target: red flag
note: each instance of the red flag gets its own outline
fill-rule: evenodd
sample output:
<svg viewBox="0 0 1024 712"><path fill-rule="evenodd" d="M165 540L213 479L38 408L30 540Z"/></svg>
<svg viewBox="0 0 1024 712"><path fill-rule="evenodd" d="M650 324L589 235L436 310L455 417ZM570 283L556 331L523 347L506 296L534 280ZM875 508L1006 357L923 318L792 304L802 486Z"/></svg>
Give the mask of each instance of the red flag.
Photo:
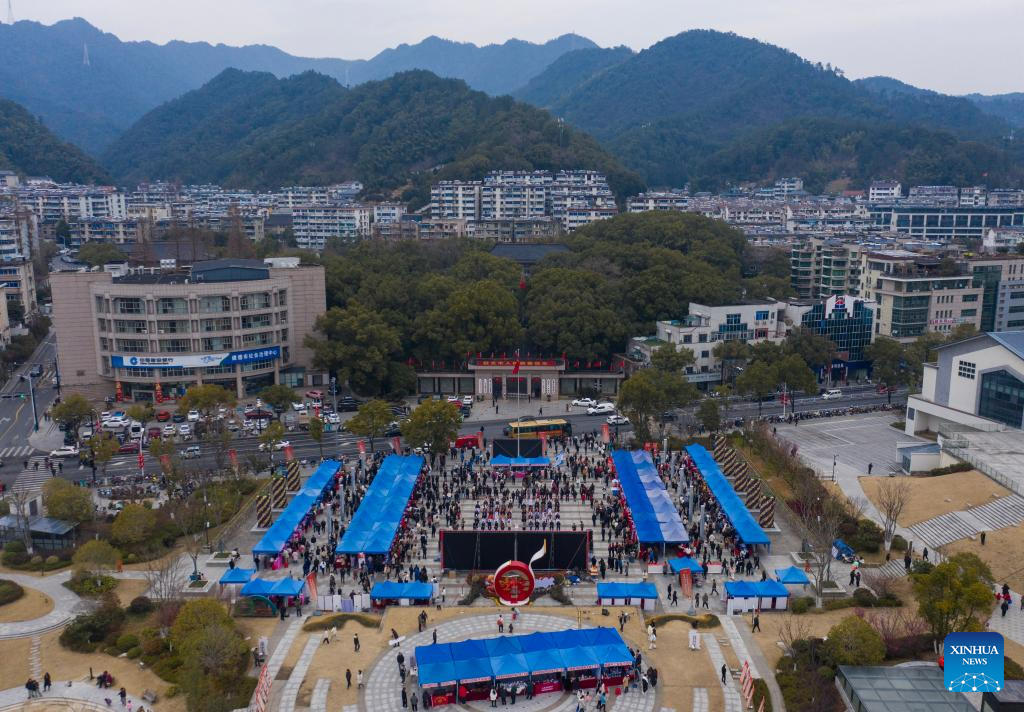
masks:
<svg viewBox="0 0 1024 712"><path fill-rule="evenodd" d="M290 461L294 459L294 452L292 447L290 444L284 448L284 452L286 461Z"/></svg>
<svg viewBox="0 0 1024 712"><path fill-rule="evenodd" d="M607 422L602 424L602 441L607 444L610 440L610 430Z"/></svg>
<svg viewBox="0 0 1024 712"><path fill-rule="evenodd" d="M542 450L541 451L542 456L546 456L547 452L547 436L544 432L540 434L541 446Z"/></svg>
<svg viewBox="0 0 1024 712"><path fill-rule="evenodd" d="M237 451L234 449L230 449L228 453L233 468L237 468L238 464Z"/></svg>
<svg viewBox="0 0 1024 712"><path fill-rule="evenodd" d="M512 375L518 374L520 370L521 362L519 356L519 351L517 350L515 355L516 357L514 362L512 371Z"/></svg>
<svg viewBox="0 0 1024 712"><path fill-rule="evenodd" d="M366 451L366 448L365 441L361 439L358 442L358 448L360 455L365 455Z"/></svg>
<svg viewBox="0 0 1024 712"><path fill-rule="evenodd" d="M392 438L391 444L393 449L395 453L399 453L401 450L401 444L400 437L396 436L396 437Z"/></svg>
<svg viewBox="0 0 1024 712"><path fill-rule="evenodd" d="M138 456L138 466L140 470L143 470L145 461L144 454L140 449Z"/></svg>
<svg viewBox="0 0 1024 712"><path fill-rule="evenodd" d="M484 434L482 430L477 433L478 446L482 451L484 447Z"/></svg>
<svg viewBox="0 0 1024 712"><path fill-rule="evenodd" d="M519 284L519 288L523 291L526 287L525 275L524 273L521 277Z"/></svg>

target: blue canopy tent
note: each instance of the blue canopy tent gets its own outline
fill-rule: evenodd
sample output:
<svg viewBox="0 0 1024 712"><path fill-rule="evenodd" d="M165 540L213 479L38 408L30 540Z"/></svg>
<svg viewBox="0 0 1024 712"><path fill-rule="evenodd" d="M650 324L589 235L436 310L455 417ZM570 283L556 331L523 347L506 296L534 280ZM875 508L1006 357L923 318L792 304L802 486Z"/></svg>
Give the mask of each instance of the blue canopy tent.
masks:
<svg viewBox="0 0 1024 712"><path fill-rule="evenodd" d="M702 445L688 445L686 450L727 518L735 530L740 540L748 545L762 544L770 548L770 540L721 471L711 454Z"/></svg>
<svg viewBox="0 0 1024 712"><path fill-rule="evenodd" d="M687 569L696 574L703 574L703 566L697 561L690 557L680 557L667 560L672 571L677 574L683 570Z"/></svg>
<svg viewBox="0 0 1024 712"><path fill-rule="evenodd" d="M458 673L459 682L466 683L487 680L493 678L493 671L490 662L490 657L483 641L477 640L470 640L451 645L451 651L452 659Z"/></svg>
<svg viewBox="0 0 1024 712"><path fill-rule="evenodd" d="M491 458L490 464L495 467L517 467L521 468L538 467L547 467L551 466L551 460L547 457L511 457L503 455L496 455Z"/></svg>
<svg viewBox="0 0 1024 712"><path fill-rule="evenodd" d="M226 570L219 580L219 584L246 584L255 574L255 569L234 568Z"/></svg>
<svg viewBox="0 0 1024 712"><path fill-rule="evenodd" d="M342 539L336 547L337 554L353 554L382 555L387 553L391 547L424 463L423 456L408 456L390 455L385 459L373 480Z"/></svg>
<svg viewBox="0 0 1024 712"><path fill-rule="evenodd" d="M374 583L370 593L371 599L376 600L404 599L417 600L430 600L433 595L433 586L429 583L411 582L403 583L388 581Z"/></svg>
<svg viewBox="0 0 1024 712"><path fill-rule="evenodd" d="M562 649L562 656L568 671L592 669L601 666L601 661L592 648L588 646L577 646Z"/></svg>
<svg viewBox="0 0 1024 712"><path fill-rule="evenodd" d="M247 597L264 598L273 610L278 610L271 597L277 596L288 597L294 597L299 595L303 592L305 585L304 580L289 577L283 579L273 580L254 578L250 580L241 588L240 595Z"/></svg>
<svg viewBox="0 0 1024 712"><path fill-rule="evenodd" d="M616 450L612 456L617 478L629 509L639 542L646 544L662 544L663 549L667 543L685 543L689 539L678 512L665 488L648 452L641 450L632 451Z"/></svg>
<svg viewBox="0 0 1024 712"><path fill-rule="evenodd" d="M784 569L775 569L775 573L778 581L783 584L806 584L810 583L810 579L803 570L795 566L791 566Z"/></svg>
<svg viewBox="0 0 1024 712"><path fill-rule="evenodd" d="M320 500L325 490L333 481L341 466L340 462L333 460L326 460L316 469L296 496L292 499L253 549L253 554L260 555L276 556L285 548L289 539L309 512Z"/></svg>
<svg viewBox="0 0 1024 712"><path fill-rule="evenodd" d="M544 648L530 651L524 650L523 654L530 671L534 674L547 673L564 670L565 668L565 663L559 650L551 648Z"/></svg>
<svg viewBox="0 0 1024 712"><path fill-rule="evenodd" d="M754 582L744 581L726 582L724 588L727 612L731 615L735 613L758 609L765 610L782 610L787 608L790 594L784 585L777 581L769 579L764 581Z"/></svg>
<svg viewBox="0 0 1024 712"><path fill-rule="evenodd" d="M597 596L599 600L612 599L652 599L656 600L659 596L655 584L649 582L641 583L597 582Z"/></svg>
<svg viewBox="0 0 1024 712"><path fill-rule="evenodd" d="M451 644L437 644L439 645L418 646L415 650L415 656L418 666L419 685L424 688L455 684L458 679L458 674L451 656Z"/></svg>

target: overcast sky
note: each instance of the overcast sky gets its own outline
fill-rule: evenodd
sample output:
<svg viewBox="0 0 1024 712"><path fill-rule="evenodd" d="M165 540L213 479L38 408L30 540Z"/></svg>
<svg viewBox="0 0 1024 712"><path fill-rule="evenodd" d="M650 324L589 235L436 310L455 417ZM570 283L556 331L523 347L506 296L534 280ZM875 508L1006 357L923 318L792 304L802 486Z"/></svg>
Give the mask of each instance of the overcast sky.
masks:
<svg viewBox="0 0 1024 712"><path fill-rule="evenodd" d="M149 40L161 43L174 39L239 45L265 42L302 56L367 58L388 47L418 41L430 35L483 44L517 38L539 42L571 31L588 37L603 46L625 44L638 50L686 29L712 28L753 37L788 48L813 61L829 62L844 69L850 78L886 74L919 86L952 93L1024 91L1024 46L1019 35L1024 19L1024 0L731 0L286 0L13 0L15 17L48 23L78 15L125 40Z"/></svg>

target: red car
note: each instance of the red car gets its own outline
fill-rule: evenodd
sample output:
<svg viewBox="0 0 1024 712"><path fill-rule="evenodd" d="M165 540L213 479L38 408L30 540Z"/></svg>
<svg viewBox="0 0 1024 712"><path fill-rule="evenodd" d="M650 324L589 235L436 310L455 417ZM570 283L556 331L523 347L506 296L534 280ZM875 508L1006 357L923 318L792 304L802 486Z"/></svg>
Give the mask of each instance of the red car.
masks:
<svg viewBox="0 0 1024 712"><path fill-rule="evenodd" d="M462 436L458 436L453 446L458 449L479 447L479 440L477 435L464 435Z"/></svg>
<svg viewBox="0 0 1024 712"><path fill-rule="evenodd" d="M157 439L161 438L162 434L161 428L157 427L148 428L147 435L150 439Z"/></svg>
<svg viewBox="0 0 1024 712"><path fill-rule="evenodd" d="M121 445L118 450L119 453L135 453L139 452L139 443L136 441L129 441Z"/></svg>
<svg viewBox="0 0 1024 712"><path fill-rule="evenodd" d="M165 422L171 419L171 412L164 410L162 410L156 413L156 420L160 422Z"/></svg>

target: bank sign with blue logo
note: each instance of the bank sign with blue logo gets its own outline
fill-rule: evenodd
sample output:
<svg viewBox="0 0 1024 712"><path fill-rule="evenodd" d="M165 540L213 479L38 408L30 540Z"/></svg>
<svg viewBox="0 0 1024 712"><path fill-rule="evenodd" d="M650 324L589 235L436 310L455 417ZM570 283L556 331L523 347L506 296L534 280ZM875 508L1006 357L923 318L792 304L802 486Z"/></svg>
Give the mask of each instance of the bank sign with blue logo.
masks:
<svg viewBox="0 0 1024 712"><path fill-rule="evenodd" d="M1004 640L1001 634L989 632L977 633L951 633L945 639L943 654L944 658L944 684L948 690L958 692L971 692L1000 691L1004 685Z"/></svg>
<svg viewBox="0 0 1024 712"><path fill-rule="evenodd" d="M228 366L278 360L282 354L279 345L261 348L223 353L179 356L169 355L111 355L111 366L115 368L155 368L160 369Z"/></svg>

